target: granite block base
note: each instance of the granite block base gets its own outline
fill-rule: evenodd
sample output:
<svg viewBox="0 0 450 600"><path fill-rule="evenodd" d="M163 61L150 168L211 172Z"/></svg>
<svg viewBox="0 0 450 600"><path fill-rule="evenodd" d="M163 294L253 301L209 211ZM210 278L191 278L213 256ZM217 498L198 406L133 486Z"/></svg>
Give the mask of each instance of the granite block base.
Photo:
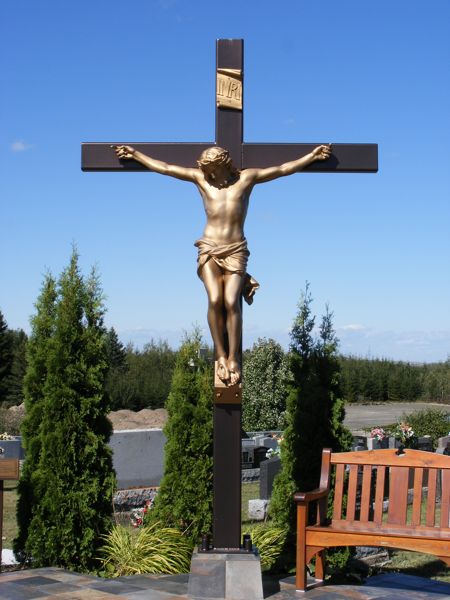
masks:
<svg viewBox="0 0 450 600"><path fill-rule="evenodd" d="M257 554L234 554L209 552L205 553L199 553L195 551L192 558L188 586L188 598L195 600L263 600L263 593L260 558Z"/></svg>

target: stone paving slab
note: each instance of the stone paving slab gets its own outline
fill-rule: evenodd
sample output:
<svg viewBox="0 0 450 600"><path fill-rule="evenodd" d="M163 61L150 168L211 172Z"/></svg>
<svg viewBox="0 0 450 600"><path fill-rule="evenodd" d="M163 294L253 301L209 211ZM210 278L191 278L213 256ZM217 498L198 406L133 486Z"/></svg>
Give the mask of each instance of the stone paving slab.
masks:
<svg viewBox="0 0 450 600"><path fill-rule="evenodd" d="M188 575L140 575L106 579L71 572L55 568L46 568L0 573L0 600L48 600L52 599L67 600L139 600L187 600ZM296 592L294 577L283 580L283 590L275 578L263 577L265 600L319 600L448 600L450 596L450 584L408 575L390 573L374 576L368 579L364 585L357 586L345 585L329 585L315 588L303 593Z"/></svg>

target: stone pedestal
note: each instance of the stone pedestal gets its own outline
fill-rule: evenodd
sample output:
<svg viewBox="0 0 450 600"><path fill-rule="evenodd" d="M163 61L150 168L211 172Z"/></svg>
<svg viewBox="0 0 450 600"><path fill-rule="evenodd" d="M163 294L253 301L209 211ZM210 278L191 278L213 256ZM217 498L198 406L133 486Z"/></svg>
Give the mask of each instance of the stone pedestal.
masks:
<svg viewBox="0 0 450 600"><path fill-rule="evenodd" d="M217 553L213 552L201 553L195 551L192 558L188 587L188 598L195 600L263 600L263 593L260 560L259 556L254 553Z"/></svg>

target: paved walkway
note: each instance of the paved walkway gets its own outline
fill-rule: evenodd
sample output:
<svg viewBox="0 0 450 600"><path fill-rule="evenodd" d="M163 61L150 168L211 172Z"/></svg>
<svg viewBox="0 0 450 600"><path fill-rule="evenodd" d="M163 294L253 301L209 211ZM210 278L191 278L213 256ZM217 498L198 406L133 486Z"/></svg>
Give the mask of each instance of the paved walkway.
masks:
<svg viewBox="0 0 450 600"><path fill-rule="evenodd" d="M153 575L139 575L108 580L70 572L56 568L46 568L0 573L0 600L64 599L69 600L109 600L121 598L131 600L182 600L187 598L187 589L188 575L159 576ZM303 594L296 592L291 578L282 582L282 590L277 580L270 578L264 578L264 597L271 600L299 600L299 598L322 600L440 600L450 599L450 584L407 575L395 574L385 574L369 578L364 586L336 585L317 588Z"/></svg>

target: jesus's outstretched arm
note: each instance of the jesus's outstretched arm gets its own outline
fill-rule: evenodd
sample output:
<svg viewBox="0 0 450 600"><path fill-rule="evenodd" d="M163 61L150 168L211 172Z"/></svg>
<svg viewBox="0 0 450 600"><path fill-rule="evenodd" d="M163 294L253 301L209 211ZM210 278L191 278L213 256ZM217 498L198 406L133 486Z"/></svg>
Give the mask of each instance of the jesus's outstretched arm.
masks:
<svg viewBox="0 0 450 600"><path fill-rule="evenodd" d="M160 174L191 182L197 182L197 177L200 169L183 167L176 165L169 164L153 158L134 149L134 147L123 145L113 147L119 159L134 160L142 164L150 170Z"/></svg>
<svg viewBox="0 0 450 600"><path fill-rule="evenodd" d="M253 184L263 183L299 172L313 162L317 160L325 160L329 158L331 154L331 144L316 147L312 152L295 160L284 163L280 165L266 168L250 168L243 171L246 177L250 179Z"/></svg>

